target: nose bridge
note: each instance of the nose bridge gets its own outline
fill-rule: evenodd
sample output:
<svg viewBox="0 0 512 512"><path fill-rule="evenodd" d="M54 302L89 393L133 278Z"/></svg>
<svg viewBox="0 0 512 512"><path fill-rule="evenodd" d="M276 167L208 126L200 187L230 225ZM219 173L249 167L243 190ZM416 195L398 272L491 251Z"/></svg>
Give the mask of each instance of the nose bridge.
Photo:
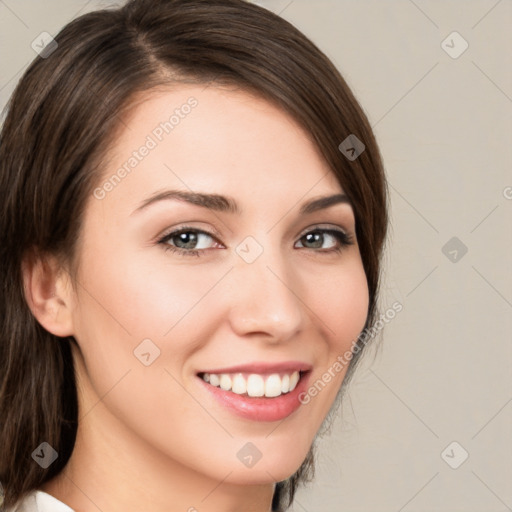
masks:
<svg viewBox="0 0 512 512"><path fill-rule="evenodd" d="M230 321L233 328L240 335L252 332L266 333L276 340L283 340L294 335L301 328L304 317L303 306L296 291L298 280L294 278L293 270L278 247L259 249L249 239L246 246L243 241L238 247L232 276L235 281L233 297L230 307Z"/></svg>

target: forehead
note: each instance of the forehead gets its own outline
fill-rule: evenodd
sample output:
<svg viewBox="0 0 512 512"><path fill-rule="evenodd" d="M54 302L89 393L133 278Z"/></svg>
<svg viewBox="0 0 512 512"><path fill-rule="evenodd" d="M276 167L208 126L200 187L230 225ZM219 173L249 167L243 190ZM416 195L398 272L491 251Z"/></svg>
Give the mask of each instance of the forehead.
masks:
<svg viewBox="0 0 512 512"><path fill-rule="evenodd" d="M314 195L342 190L333 173L306 131L289 115L271 103L244 90L224 87L199 85L181 85L139 94L123 117L118 131L109 151L106 168L98 185L108 189L105 200L113 204L121 199L127 204L139 200L141 196L163 188L169 188L226 193L240 197L242 203L257 199L256 191L265 191L268 202L283 201L283 192L292 200L298 200L310 191Z"/></svg>

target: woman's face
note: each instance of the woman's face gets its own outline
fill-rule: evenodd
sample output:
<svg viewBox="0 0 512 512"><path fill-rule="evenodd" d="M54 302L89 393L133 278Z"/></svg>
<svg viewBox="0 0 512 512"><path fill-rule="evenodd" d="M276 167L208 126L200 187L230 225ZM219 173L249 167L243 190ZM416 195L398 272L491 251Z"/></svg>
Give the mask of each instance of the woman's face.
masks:
<svg viewBox="0 0 512 512"><path fill-rule="evenodd" d="M72 316L74 334L83 357L77 360L81 415L95 424L94 434L110 440L121 448L213 478L239 483L262 483L285 479L298 469L338 392L347 367L334 364L348 350L364 326L368 307L367 283L355 235L353 208L342 197L324 204L310 202L344 192L306 133L287 114L266 102L243 92L203 86L180 86L174 90L146 95L124 120L125 124L108 157L106 170L86 208L80 246L78 282ZM304 394L319 379L315 396Z"/></svg>

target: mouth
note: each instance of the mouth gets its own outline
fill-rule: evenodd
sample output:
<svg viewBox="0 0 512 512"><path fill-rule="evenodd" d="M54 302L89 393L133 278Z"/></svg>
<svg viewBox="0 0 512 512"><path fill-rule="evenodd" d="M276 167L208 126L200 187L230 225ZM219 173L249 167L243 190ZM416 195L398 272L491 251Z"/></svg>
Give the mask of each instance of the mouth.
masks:
<svg viewBox="0 0 512 512"><path fill-rule="evenodd" d="M307 388L307 382L312 370L311 365L293 363L277 365L253 365L226 369L198 372L197 376L202 388L222 406L235 415L254 421L277 421L288 417L302 405L299 399L300 394Z"/></svg>
<svg viewBox="0 0 512 512"><path fill-rule="evenodd" d="M200 373L199 376L202 380L210 385L235 394L247 397L256 398L262 397L273 398L292 392L296 387L301 378L305 372L295 370L294 372L274 373L270 374L246 373L241 372L235 373Z"/></svg>

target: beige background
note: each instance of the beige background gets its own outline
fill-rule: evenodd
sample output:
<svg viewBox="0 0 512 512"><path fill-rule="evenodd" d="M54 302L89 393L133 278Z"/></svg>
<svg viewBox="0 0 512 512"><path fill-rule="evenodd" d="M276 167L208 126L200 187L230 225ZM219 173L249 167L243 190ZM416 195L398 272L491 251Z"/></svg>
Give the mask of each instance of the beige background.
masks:
<svg viewBox="0 0 512 512"><path fill-rule="evenodd" d="M441 1L437 0L349 1L261 0L256 2L278 13L301 29L334 61L361 102L375 130L384 158L390 185L392 228L387 251L382 300L383 311L398 299L404 308L386 327L379 350L364 361L329 433L320 440L316 483L298 493L294 512L458 512L497 512L512 510L512 216L512 72L510 61L512 42L512 1ZM35 55L30 44L43 30L53 35L74 16L114 2L75 0L0 0L0 106L5 104L23 70ZM442 41L455 30L470 46L456 59L443 50ZM456 246L441 250L453 236L469 250L463 257ZM446 41L452 53L461 49L462 40L452 36ZM460 462L466 451L470 457L456 469L451 468Z"/></svg>

